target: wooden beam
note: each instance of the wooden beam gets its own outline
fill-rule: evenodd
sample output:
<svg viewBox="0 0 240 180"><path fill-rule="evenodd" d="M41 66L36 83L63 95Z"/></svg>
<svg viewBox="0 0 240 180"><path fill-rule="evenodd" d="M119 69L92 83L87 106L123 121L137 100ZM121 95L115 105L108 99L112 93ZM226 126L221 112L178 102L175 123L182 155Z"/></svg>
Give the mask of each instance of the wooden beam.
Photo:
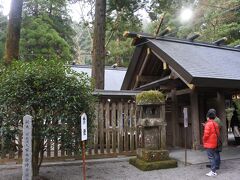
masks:
<svg viewBox="0 0 240 180"><path fill-rule="evenodd" d="M146 64L151 52L150 48L147 48L147 53L146 57L145 57L142 65L140 70L138 74L140 74L137 76L141 76L142 73L144 68L145 68ZM133 88L134 89L138 86L139 80L136 76L136 80Z"/></svg>
<svg viewBox="0 0 240 180"><path fill-rule="evenodd" d="M180 74L176 72L173 68L169 66L169 68L170 68L173 73L174 71L174 75L175 73L177 77L178 76L189 88L193 90L195 87L194 85L189 83L183 78L179 75Z"/></svg>
<svg viewBox="0 0 240 180"><path fill-rule="evenodd" d="M180 89L182 90L177 90L176 93L177 96L187 94L189 94L193 91L190 89Z"/></svg>
<svg viewBox="0 0 240 180"><path fill-rule="evenodd" d="M146 84L134 89L135 90L150 89L152 87L156 87L164 84L168 81L170 80L169 76L167 76L158 80L154 81L151 82Z"/></svg>
<svg viewBox="0 0 240 180"><path fill-rule="evenodd" d="M161 77L162 77L166 76L169 72L170 71L169 66L155 51L151 50L154 55L163 63L163 71Z"/></svg>
<svg viewBox="0 0 240 180"><path fill-rule="evenodd" d="M137 78L139 82L148 82L157 80L161 78L160 76L148 76L138 75Z"/></svg>
<svg viewBox="0 0 240 180"><path fill-rule="evenodd" d="M175 74L172 70L170 76L171 79L175 79L179 78L176 73Z"/></svg>
<svg viewBox="0 0 240 180"><path fill-rule="evenodd" d="M166 61L158 55L155 51L151 49L152 53L160 60L163 62L161 63L166 63Z"/></svg>
<svg viewBox="0 0 240 180"><path fill-rule="evenodd" d="M171 67L168 65L168 66L171 70L171 71L175 73L173 74L175 74L187 85L190 89L194 89L196 87L194 85L189 83L178 73ZM160 60L164 63L166 63L166 61L161 57L153 50L151 50L154 55L160 59L158 60Z"/></svg>
<svg viewBox="0 0 240 180"><path fill-rule="evenodd" d="M167 70L168 68L168 66L166 62L164 62L163 65L163 70Z"/></svg>

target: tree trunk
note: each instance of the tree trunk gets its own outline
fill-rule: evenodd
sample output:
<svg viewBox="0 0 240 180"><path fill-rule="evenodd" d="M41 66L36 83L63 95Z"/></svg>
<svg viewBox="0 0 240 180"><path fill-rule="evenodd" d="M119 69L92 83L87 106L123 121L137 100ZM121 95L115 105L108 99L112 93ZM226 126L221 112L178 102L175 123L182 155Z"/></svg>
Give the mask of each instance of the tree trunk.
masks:
<svg viewBox="0 0 240 180"><path fill-rule="evenodd" d="M39 174L39 167L40 169L39 162L39 155L40 147L39 149L40 143L40 142L38 138L39 137L34 137L33 141L32 152L32 167L33 177L36 176L40 175Z"/></svg>
<svg viewBox="0 0 240 180"><path fill-rule="evenodd" d="M94 28L93 47L93 51L92 70L92 77L94 78L95 82L95 88L98 89L104 89L104 82L105 54L105 33L106 5L106 0L97 0L95 4L95 19Z"/></svg>
<svg viewBox="0 0 240 180"><path fill-rule="evenodd" d="M9 15L8 28L7 33L6 46L4 59L4 63L7 65L11 64L12 60L14 59L18 59L19 57L19 47L20 33L22 17L22 12L23 0L12 0L11 5L11 7Z"/></svg>
<svg viewBox="0 0 240 180"><path fill-rule="evenodd" d="M33 15L36 17L38 17L39 13L39 4L38 0L35 0L34 3L34 11Z"/></svg>
<svg viewBox="0 0 240 180"><path fill-rule="evenodd" d="M43 150L44 147L43 146L44 141L42 140L41 139L40 134L41 128L40 130L41 124L41 119L37 118L36 119L33 124L32 135L33 136L32 143L32 173L33 177L35 177L39 175L39 171L41 163L41 159L39 157L41 150ZM35 110L36 115L37 114L37 110Z"/></svg>

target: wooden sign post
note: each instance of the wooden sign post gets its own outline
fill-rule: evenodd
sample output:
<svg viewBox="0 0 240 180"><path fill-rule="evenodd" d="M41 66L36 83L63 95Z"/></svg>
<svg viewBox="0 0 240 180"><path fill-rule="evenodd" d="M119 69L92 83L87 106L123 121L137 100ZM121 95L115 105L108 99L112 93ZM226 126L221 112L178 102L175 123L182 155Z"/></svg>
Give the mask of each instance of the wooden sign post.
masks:
<svg viewBox="0 0 240 180"><path fill-rule="evenodd" d="M22 168L22 180L32 180L32 117L29 115L25 115L23 118L23 141L22 139L23 145L23 152L22 159L23 157Z"/></svg>
<svg viewBox="0 0 240 180"><path fill-rule="evenodd" d="M184 118L184 123L185 137L185 167L187 164L187 134L188 120L188 108L186 107L185 106L183 110Z"/></svg>
<svg viewBox="0 0 240 180"><path fill-rule="evenodd" d="M86 113L83 113L81 116L81 133L82 147L82 151L83 167L83 179L86 180L86 171L85 156L85 142L87 139L87 117Z"/></svg>

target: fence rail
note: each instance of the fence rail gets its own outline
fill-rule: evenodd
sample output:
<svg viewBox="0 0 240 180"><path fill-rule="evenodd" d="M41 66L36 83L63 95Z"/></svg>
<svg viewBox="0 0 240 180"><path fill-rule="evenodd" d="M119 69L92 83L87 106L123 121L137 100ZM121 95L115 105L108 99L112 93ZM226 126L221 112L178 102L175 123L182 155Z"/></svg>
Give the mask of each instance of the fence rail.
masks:
<svg viewBox="0 0 240 180"><path fill-rule="evenodd" d="M100 98L100 101L97 103L95 112L96 116L94 123L93 133L88 137L87 144L87 158L102 157L113 157L119 155L134 155L136 150L137 134L136 126L137 122L136 114L136 106L133 100L125 99L118 99L114 101L110 101L106 98ZM57 137L55 139L46 141L46 150L44 153L44 161L52 160L73 159L82 159L76 152L65 151L64 149L60 149L61 145ZM0 162L13 161L20 162L22 157L22 151L20 147L15 153L4 154L2 151ZM0 139L0 143L2 146L2 139ZM17 139L21 140L21 136Z"/></svg>

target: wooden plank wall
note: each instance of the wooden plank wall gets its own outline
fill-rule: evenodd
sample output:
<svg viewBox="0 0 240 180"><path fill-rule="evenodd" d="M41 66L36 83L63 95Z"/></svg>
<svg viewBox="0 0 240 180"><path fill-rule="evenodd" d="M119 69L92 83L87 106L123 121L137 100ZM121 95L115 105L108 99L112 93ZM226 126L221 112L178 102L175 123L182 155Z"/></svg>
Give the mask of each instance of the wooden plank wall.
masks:
<svg viewBox="0 0 240 180"><path fill-rule="evenodd" d="M131 102L124 101L112 102L107 101L105 102L99 102L97 108L97 117L94 124L96 125L94 131L94 135L93 141L88 141L88 149L89 147L88 155L109 155L115 156L121 154L131 155L135 153L136 147L136 108L135 103Z"/></svg>
<svg viewBox="0 0 240 180"><path fill-rule="evenodd" d="M136 134L136 106L134 102L127 99L118 99L112 102L105 99L100 99L96 106L96 110L95 111L96 117L94 121L94 126L93 133L89 137L87 143L87 158L115 157L119 155L135 155L136 145L137 139ZM82 159L76 152L67 151L63 149L58 149L61 147L61 143L56 136L56 138L47 140L46 142L46 150L44 153L44 160L77 159ZM10 160L11 161L16 161L20 162L22 154L21 149L17 153L6 154L2 153L0 159L0 163Z"/></svg>

